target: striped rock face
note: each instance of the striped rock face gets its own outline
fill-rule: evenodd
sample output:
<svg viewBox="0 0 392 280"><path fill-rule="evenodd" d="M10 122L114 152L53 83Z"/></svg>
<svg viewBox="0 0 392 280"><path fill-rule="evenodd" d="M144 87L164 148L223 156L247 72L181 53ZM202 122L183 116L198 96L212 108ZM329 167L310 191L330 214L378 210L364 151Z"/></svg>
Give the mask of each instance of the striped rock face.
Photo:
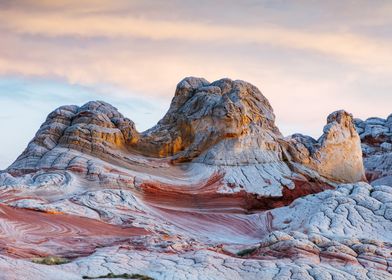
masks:
<svg viewBox="0 0 392 280"><path fill-rule="evenodd" d="M76 279L121 274L141 274L160 279L319 279L323 277L341 279L385 279L389 277L391 216L389 207L392 197L388 187L382 186L373 187L363 182L365 178L360 140L351 115L343 111L334 112L328 118L323 134L318 140L300 134L284 137L276 126L273 111L268 101L258 89L249 83L224 79L212 83L200 78L186 78L178 84L170 109L157 125L144 132L137 131L133 123L110 105L101 101L94 101L81 106L63 106L52 112L19 158L0 175L0 271L5 271L5 279L31 279L32 272L36 279ZM70 262L50 267L30 261L55 255ZM17 266L26 268L15 272Z"/></svg>

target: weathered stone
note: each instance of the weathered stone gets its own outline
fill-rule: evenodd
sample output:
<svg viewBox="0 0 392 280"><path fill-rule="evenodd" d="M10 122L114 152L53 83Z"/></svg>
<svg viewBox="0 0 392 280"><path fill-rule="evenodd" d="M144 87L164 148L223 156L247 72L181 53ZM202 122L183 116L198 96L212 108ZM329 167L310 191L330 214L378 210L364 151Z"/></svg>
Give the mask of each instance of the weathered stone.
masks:
<svg viewBox="0 0 392 280"><path fill-rule="evenodd" d="M368 180L372 182L372 184L385 184L392 185L392 182L390 178L392 178L392 135L391 131L392 119L390 115L386 120L379 118L370 118L363 122L355 121L356 128L360 136L362 143L362 148L364 159L364 163Z"/></svg>
<svg viewBox="0 0 392 280"><path fill-rule="evenodd" d="M257 88L247 82L224 79L211 83L201 78L187 78L179 83L168 112L156 126L142 133L137 131L133 122L120 114L113 106L101 101L94 101L81 106L63 106L51 113L21 156L5 171L0 174L0 263L1 279L56 279L80 279L84 276L97 277L142 274L159 279L390 279L392 190L387 186L372 186L360 181L365 180L360 139L354 127L354 123L366 133L366 155L381 156L376 162L380 165L372 169L375 177L390 171L384 153L391 143L380 119L354 120L346 111L338 111L329 115L322 135L318 140L299 134L284 138L275 124L275 116L268 101ZM29 262L29 258L53 256L69 259L70 263L49 267ZM383 135L373 143L370 139L379 132Z"/></svg>

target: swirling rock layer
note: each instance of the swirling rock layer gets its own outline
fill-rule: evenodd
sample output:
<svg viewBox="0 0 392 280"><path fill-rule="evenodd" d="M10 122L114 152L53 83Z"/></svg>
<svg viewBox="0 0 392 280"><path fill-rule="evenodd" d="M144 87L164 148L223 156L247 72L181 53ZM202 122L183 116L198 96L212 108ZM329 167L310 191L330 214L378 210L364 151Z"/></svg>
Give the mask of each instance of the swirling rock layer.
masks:
<svg viewBox="0 0 392 280"><path fill-rule="evenodd" d="M94 252L95 248L103 246L109 246L120 242L124 242L132 238L132 236L138 236L149 233L145 230L136 228L123 228L96 220L68 215L61 213L52 212L46 213L41 213L29 210L14 208L0 204L1 243L0 246L4 252L8 255L26 258L37 256L45 256L49 255L73 257L73 256L88 255Z"/></svg>
<svg viewBox="0 0 392 280"><path fill-rule="evenodd" d="M102 101L94 101L81 106L63 106L51 113L21 156L0 175L0 270L4 272L0 279L42 279L77 279L127 273L143 274L158 279L391 279L391 217L392 193L389 186L364 184L365 177L360 140L351 115L344 111L337 111L328 116L323 134L318 140L299 134L283 137L276 125L273 111L268 101L258 89L249 83L224 79L212 83L200 78L186 78L178 84L170 109L157 125L144 132L137 131L133 122L125 117L112 106ZM54 256L68 258L71 263L50 267L30 262L33 257Z"/></svg>

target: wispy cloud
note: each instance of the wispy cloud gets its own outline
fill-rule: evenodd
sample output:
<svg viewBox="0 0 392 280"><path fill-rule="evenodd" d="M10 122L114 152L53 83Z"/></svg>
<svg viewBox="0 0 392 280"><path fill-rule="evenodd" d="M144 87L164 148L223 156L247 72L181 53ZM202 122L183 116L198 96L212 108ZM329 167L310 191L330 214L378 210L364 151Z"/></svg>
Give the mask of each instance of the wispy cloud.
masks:
<svg viewBox="0 0 392 280"><path fill-rule="evenodd" d="M5 10L0 12L2 26L15 33L55 37L68 36L87 38L101 37L110 38L144 38L152 40L167 40L188 41L221 44L258 44L267 45L318 52L327 55L336 56L346 61L365 66L373 66L382 70L386 67L390 70L392 62L392 41L388 38L375 40L359 35L346 32L312 32L268 24L264 24L256 26L239 26L235 24L227 25L212 25L207 23L178 20L170 21L140 18L129 15L125 16L98 14L70 14L58 12L42 13L36 12L32 13L19 10Z"/></svg>
<svg viewBox="0 0 392 280"><path fill-rule="evenodd" d="M246 80L258 86L270 100L275 109L279 124L285 134L299 131L317 136L321 131L326 115L334 110L343 108L361 117L373 115L387 116L392 102L392 17L392 3L388 1L347 1L260 1L246 0L239 2L234 0L220 1L194 1L172 0L168 1L50 0L5 0L0 2L0 78L16 77L16 84L29 80L26 94L40 98L40 92L44 91L59 102L78 103L81 95L81 86L94 93L93 99L102 99L113 102L123 111L133 113L130 103L145 108L155 108L130 115L142 126L163 114L170 102L177 82L185 76L203 76L210 80L226 77ZM18 85L6 86L0 84L0 96L5 96L5 89L11 94L19 89ZM42 88L42 81L54 83ZM61 84L72 87L61 91ZM0 129L4 129L5 120L0 123ZM13 100L17 103L17 96L7 98ZM45 114L41 111L29 114Z"/></svg>

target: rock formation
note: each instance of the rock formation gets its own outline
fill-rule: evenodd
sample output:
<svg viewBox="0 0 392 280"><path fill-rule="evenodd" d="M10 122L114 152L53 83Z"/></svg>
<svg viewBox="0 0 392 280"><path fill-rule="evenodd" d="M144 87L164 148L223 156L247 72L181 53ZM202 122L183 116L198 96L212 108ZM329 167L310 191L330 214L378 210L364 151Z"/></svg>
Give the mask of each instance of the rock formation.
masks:
<svg viewBox="0 0 392 280"><path fill-rule="evenodd" d="M365 164L367 178L374 184L386 184L392 186L392 114L386 119L372 117L364 121L359 119L355 119L356 128L361 138L364 161L364 166Z"/></svg>
<svg viewBox="0 0 392 280"><path fill-rule="evenodd" d="M257 88L247 82L224 79L211 83L203 79L193 78L186 78L178 84L176 91L169 110L162 120L154 127L142 133L136 131L134 123L119 113L115 107L103 102L90 102L81 107L73 106L63 106L52 112L21 156L8 169L9 174L17 174L44 169L71 170L87 178L101 179L120 172L120 168L114 171L112 165L128 169L126 184L135 179L136 172L144 171L138 175L140 188L148 184L150 192L154 188L159 189L160 184L175 188L179 181L172 180L173 176L186 180L188 185L205 185L219 193L234 193L251 199L250 195L257 194L264 202L266 197L281 197L280 202L288 203L294 198L307 193L317 192L341 182L349 183L364 180L364 173L359 138L354 128L351 115L342 111L335 112L328 117L324 133L318 141L298 135L285 139L276 126L273 111L268 101ZM219 182L212 186L208 182L219 178ZM148 173L155 176L154 180L150 180ZM101 161L92 160L87 157L92 157ZM188 191L185 187L179 192ZM295 188L300 184L302 188Z"/></svg>
<svg viewBox="0 0 392 280"><path fill-rule="evenodd" d="M350 114L340 110L329 115L322 136L317 140L300 134L284 137L275 124L275 117L269 102L257 88L247 82L224 79L210 83L204 79L187 78L179 83L169 110L156 126L144 132L137 131L134 124L110 105L101 101L90 102L82 106L62 106L50 114L26 149L10 167L0 174L0 271L5 271L5 279L13 279L12 271L23 266L26 270L15 272L17 279L29 279L29 273L40 270L35 279L77 279L127 273L143 274L158 279L384 279L391 278L391 219L392 191L383 185L371 186L366 183L360 139ZM32 258L54 256L69 259L70 263L49 267L29 262Z"/></svg>
<svg viewBox="0 0 392 280"><path fill-rule="evenodd" d="M351 115L344 111L338 111L329 115L327 119L327 124L324 128L324 133L317 142L311 138L296 134L291 136L291 140L298 152L291 152L295 155L294 158L298 161L316 171L322 176L334 181L347 182L356 182L365 180L364 173L364 169L362 159L362 153L360 147L360 140L353 124L353 119Z"/></svg>

